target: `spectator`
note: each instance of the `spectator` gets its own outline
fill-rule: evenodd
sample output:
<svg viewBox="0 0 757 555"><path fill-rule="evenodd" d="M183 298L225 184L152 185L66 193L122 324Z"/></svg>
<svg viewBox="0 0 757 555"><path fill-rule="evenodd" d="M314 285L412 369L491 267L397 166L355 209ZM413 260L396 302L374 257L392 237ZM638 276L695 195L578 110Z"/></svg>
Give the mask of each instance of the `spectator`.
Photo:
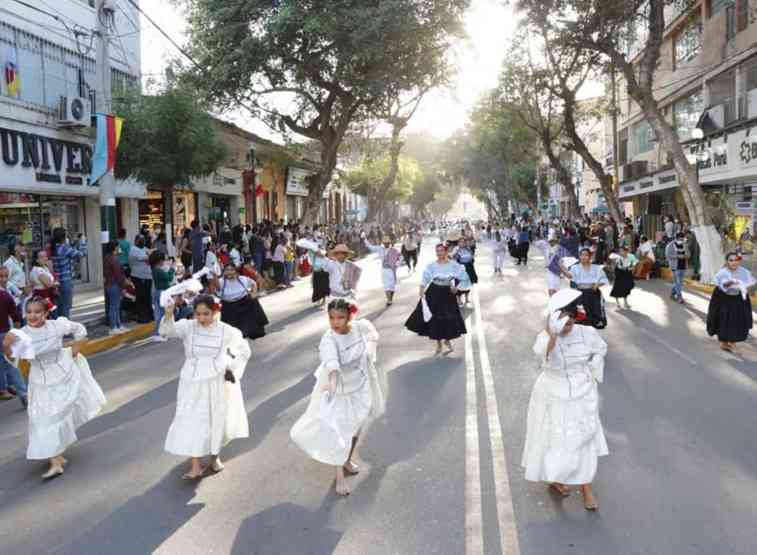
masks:
<svg viewBox="0 0 757 555"><path fill-rule="evenodd" d="M5 356L0 356L0 400L8 400L13 398L8 387L12 387L24 408L28 406L27 386L18 368L12 365ZM10 329L10 320L17 324L21 324L21 315L15 300L5 289L8 284L9 272L6 267L0 267L0 344Z"/></svg>
<svg viewBox="0 0 757 555"><path fill-rule="evenodd" d="M109 328L109 335L116 335L128 330L122 325L121 318L121 311L122 291L130 283L126 276L118 256L120 248L119 241L111 241L105 245L103 267L107 309Z"/></svg>
<svg viewBox="0 0 757 555"><path fill-rule="evenodd" d="M131 243L126 238L127 233L125 229L120 229L118 233L118 243L119 247L118 252L118 260L127 277L130 275L129 261L129 256L131 249Z"/></svg>
<svg viewBox="0 0 757 555"><path fill-rule="evenodd" d="M153 284L152 295L153 308L155 323L155 331L153 340L157 342L165 342L167 339L160 336L159 331L160 324L165 312L160 302L162 292L168 289L174 281L175 277L175 268L167 260L165 253L155 251L150 255L149 262L152 273Z"/></svg>
<svg viewBox="0 0 757 555"><path fill-rule="evenodd" d="M671 292L671 298L680 304L684 304L682 293L683 283L688 264L690 257L690 252L688 246L685 241L685 237L682 232L678 232L675 237L675 240L670 242L665 249L665 255L674 276L674 280Z"/></svg>
<svg viewBox="0 0 757 555"><path fill-rule="evenodd" d="M25 261L25 251L22 245L17 244L13 244L11 248L11 254L2 265L7 268L9 272L9 282L15 286L20 291L26 293L27 292L27 278L24 261Z"/></svg>
<svg viewBox="0 0 757 555"><path fill-rule="evenodd" d="M44 250L38 250L33 253L32 260L32 267L29 276L29 280L32 290L32 295L46 298L56 305L58 294L58 287L54 276L49 268L49 260L48 253Z"/></svg>
<svg viewBox="0 0 757 555"><path fill-rule="evenodd" d="M145 240L142 235L138 235L129 253L129 263L131 270L131 278L134 284L136 292L136 317L138 323L147 323L152 321L151 295L152 273L148 263L149 257L149 252L145 245Z"/></svg>
<svg viewBox="0 0 757 555"><path fill-rule="evenodd" d="M50 251L54 269L59 283L58 298L58 306L57 315L69 318L72 306L74 292L72 263L81 259L86 253L71 247L66 241L66 231L62 228L53 229Z"/></svg>
<svg viewBox="0 0 757 555"><path fill-rule="evenodd" d="M194 273L202 269L205 264L205 239L209 237L209 234L201 228L197 220L193 220L191 223L191 230L190 234L192 261L192 272Z"/></svg>
<svg viewBox="0 0 757 555"><path fill-rule="evenodd" d="M183 231L182 236L179 242L179 254L181 262L186 271L187 270L191 271L193 268L192 263L193 259L192 250L192 242L190 236L190 230L186 227Z"/></svg>

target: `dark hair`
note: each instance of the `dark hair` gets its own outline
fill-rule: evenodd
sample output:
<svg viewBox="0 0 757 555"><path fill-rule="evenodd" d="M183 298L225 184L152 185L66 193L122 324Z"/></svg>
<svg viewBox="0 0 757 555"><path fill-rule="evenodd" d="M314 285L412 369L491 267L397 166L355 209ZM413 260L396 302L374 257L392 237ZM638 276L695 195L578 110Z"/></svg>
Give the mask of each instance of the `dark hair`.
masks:
<svg viewBox="0 0 757 555"><path fill-rule="evenodd" d="M127 232L125 228L124 230L123 228L118 231L118 239L125 239L126 237Z"/></svg>
<svg viewBox="0 0 757 555"><path fill-rule="evenodd" d="M233 269L234 271L238 273L238 269L237 268L232 262L229 262L223 266L223 270L224 272L229 268Z"/></svg>
<svg viewBox="0 0 757 555"><path fill-rule="evenodd" d="M166 260L166 256L164 252L154 251L149 255L148 262L150 267L154 267Z"/></svg>
<svg viewBox="0 0 757 555"><path fill-rule="evenodd" d="M357 312L357 305L346 300L342 298L338 298L333 300L329 303L327 309L329 313L334 310L343 312L350 316Z"/></svg>
<svg viewBox="0 0 757 555"><path fill-rule="evenodd" d="M134 243L136 247L141 248L145 246L145 239L143 235L140 234L135 237L135 239Z"/></svg>
<svg viewBox="0 0 757 555"><path fill-rule="evenodd" d="M65 241L66 233L65 228L58 227L53 230L51 240L51 251L53 256L55 256L57 246Z"/></svg>
<svg viewBox="0 0 757 555"><path fill-rule="evenodd" d="M727 263L728 259L732 257L732 256L736 257L740 260L741 260L741 256L738 252L734 251L730 251L725 255L725 259Z"/></svg>
<svg viewBox="0 0 757 555"><path fill-rule="evenodd" d="M118 246L118 242L116 241L111 241L107 243L106 243L104 247L104 252L106 256L109 256L113 254Z"/></svg>
<svg viewBox="0 0 757 555"><path fill-rule="evenodd" d="M444 243L439 243L435 246L435 250L441 247L442 248L446 251L450 250L449 249L448 245Z"/></svg>
<svg viewBox="0 0 757 555"><path fill-rule="evenodd" d="M43 252L47 252L43 249L38 249L34 251L33 250L32 259L32 266L40 266L41 268L42 264L39 261L39 254Z"/></svg>
<svg viewBox="0 0 757 555"><path fill-rule="evenodd" d="M645 235L641 235L640 240L642 242L646 242L648 239L649 238Z"/></svg>
<svg viewBox="0 0 757 555"><path fill-rule="evenodd" d="M215 298L211 295L206 294L202 294L195 298L193 302L193 308L196 309L200 305L204 305L212 311L216 313L219 309L219 306Z"/></svg>
<svg viewBox="0 0 757 555"><path fill-rule="evenodd" d="M26 306L25 310L28 310L28 307L32 304L37 304L41 305L46 313L50 313L50 302L48 298L37 295L35 295L28 299L25 306Z"/></svg>
<svg viewBox="0 0 757 555"><path fill-rule="evenodd" d="M587 247L584 247L579 250L579 256L585 252L591 255L592 253L591 249Z"/></svg>

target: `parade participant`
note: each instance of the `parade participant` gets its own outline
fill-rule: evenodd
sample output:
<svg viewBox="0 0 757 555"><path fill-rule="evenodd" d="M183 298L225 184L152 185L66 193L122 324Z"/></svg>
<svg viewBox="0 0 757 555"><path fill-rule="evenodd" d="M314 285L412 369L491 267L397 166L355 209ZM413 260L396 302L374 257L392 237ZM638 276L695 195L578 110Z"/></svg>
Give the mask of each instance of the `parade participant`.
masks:
<svg viewBox="0 0 757 555"><path fill-rule="evenodd" d="M566 289L551 297L546 329L538 335L533 349L541 364L541 371L533 387L528 408L526 439L521 463L525 470L525 477L528 481L548 483L550 488L563 497L570 496L570 486L581 486L585 510L596 511L598 506L592 487L598 464L598 457L608 455L608 450L599 414L599 400L597 382L602 383L607 346L595 329L576 325L576 305L580 300L580 292Z"/></svg>
<svg viewBox="0 0 757 555"><path fill-rule="evenodd" d="M171 301L167 303L160 330L164 337L182 339L186 358L180 373L175 416L169 428L165 444L165 451L179 456L190 457L190 468L183 478L187 480L200 479L207 471L220 472L224 467L220 458L221 448L234 439L249 437L249 425L240 386L240 382L250 355L250 348L239 330L217 319L219 306L211 295L199 295L194 302L194 319L174 321L175 304ZM204 468L201 464L201 458L210 455L210 463Z"/></svg>
<svg viewBox="0 0 757 555"><path fill-rule="evenodd" d="M336 298L354 297L354 292L350 284L346 278L347 268L347 257L354 253L344 244L337 244L334 248L329 251L330 258L326 258L323 264L323 268L329 275L329 282L330 296ZM326 256L322 251L317 251L318 256Z"/></svg>
<svg viewBox="0 0 757 555"><path fill-rule="evenodd" d="M726 265L713 277L716 287L710 299L707 317L707 331L710 336L719 336L721 350L733 351L737 342L742 342L746 340L753 325L753 318L751 300L748 291L755 286L755 280L752 274L745 268L741 266L742 258L738 253L732 252L726 256Z"/></svg>
<svg viewBox="0 0 757 555"><path fill-rule="evenodd" d="M555 236L552 236L548 241L542 240L536 242L535 245L543 251L546 264L546 278L548 289L548 295L551 297L562 288L562 272L560 268L560 261L567 253L564 248L560 247Z"/></svg>
<svg viewBox="0 0 757 555"><path fill-rule="evenodd" d="M632 271L637 262L636 257L631 253L628 245L625 244L621 247L619 255L614 254L609 257L614 261L615 267L615 280L611 291L610 296L616 299L618 309L621 309L620 299L623 299L627 309L631 309L628 299L629 294L634 288L634 279Z"/></svg>
<svg viewBox="0 0 757 555"><path fill-rule="evenodd" d="M654 267L655 262L654 245L646 236L641 236L638 252L639 261L634 271L634 277L637 279L646 280L650 280L650 274Z"/></svg>
<svg viewBox="0 0 757 555"><path fill-rule="evenodd" d="M392 245L390 236L386 235L382 237L382 245L376 246L372 245L366 237L364 243L371 253L376 253L381 261L382 269L382 279L386 297L386 305L391 307L397 284L397 269L401 261L400 256L400 252Z"/></svg>
<svg viewBox="0 0 757 555"><path fill-rule="evenodd" d="M457 294L458 298L464 296L466 305L469 304L469 297L473 286L478 282L478 278L474 264L475 260L473 251L469 245L471 241L464 238L459 241L458 247L454 251L453 257L456 262L465 267L465 275L457 282Z"/></svg>
<svg viewBox="0 0 757 555"><path fill-rule="evenodd" d="M312 286L312 303L318 303L319 308L324 306L326 301L330 294L330 288L329 284L330 280L329 273L326 269L327 258L311 250L313 258L312 266L313 272L311 280Z"/></svg>
<svg viewBox="0 0 757 555"><path fill-rule="evenodd" d="M264 283L262 278L256 267L254 260L250 256L246 256L240 271L240 275L249 278L255 282L257 289L257 297L267 296L264 288Z"/></svg>
<svg viewBox="0 0 757 555"><path fill-rule="evenodd" d="M587 316L586 324L601 329L606 327L607 321L602 293L600 287L609 283L602 266L592 264L592 253L590 248L582 248L579 253L580 257L580 262L569 269L566 274L582 293L581 303Z"/></svg>
<svg viewBox="0 0 757 555"><path fill-rule="evenodd" d="M42 475L42 479L50 479L62 475L67 462L63 455L66 449L77 441L76 430L99 414L106 403L104 393L93 377L87 361L79 352L80 346L87 333L85 327L62 316L54 320L48 320L51 304L47 298L33 297L26 302L26 319L28 324L20 330L30 338L33 352L21 353L22 358L30 357L31 363L29 378L29 442L26 457L31 460L49 460L49 470ZM3 341L3 350L9 358L13 356L13 348L21 337L11 332L6 335ZM63 338L68 335L74 336L74 343L69 347L63 347Z"/></svg>
<svg viewBox="0 0 757 555"><path fill-rule="evenodd" d="M230 325L240 330L245 338L256 339L265 336L265 327L270 322L257 297L257 285L252 279L240 275L233 263L228 263L223 270L223 277L218 281L217 292L222 302L221 321Z"/></svg>
<svg viewBox="0 0 757 555"><path fill-rule="evenodd" d="M497 274L502 275L502 267L504 263L505 256L508 248L507 241L500 230L496 230L494 234L495 241L494 248L494 273Z"/></svg>
<svg viewBox="0 0 757 555"><path fill-rule="evenodd" d="M415 272L418 261L419 239L416 230L410 230L403 236L402 250L402 254L406 265L410 273Z"/></svg>
<svg viewBox="0 0 757 555"><path fill-rule="evenodd" d="M376 352L379 336L374 326L367 319L353 320L358 307L344 299L334 299L328 305L330 329L322 336L319 348L320 364L315 373L316 381L306 412L293 426L290 433L292 440L313 459L335 467L336 482L335 487L337 495L346 496L351 492L345 476L358 474L359 468L354 460L358 438L369 416L375 418L384 414L387 388L386 376L376 368Z"/></svg>
<svg viewBox="0 0 757 555"><path fill-rule="evenodd" d="M456 283L467 278L465 268L456 262L449 259L447 246L439 243L436 247L437 260L426 267L421 280L420 291L421 299L414 311L405 323L405 327L419 335L437 341L436 355L442 354L442 344L446 345L446 354L454 352L451 340L457 338L466 333L466 327L456 300L457 289Z"/></svg>

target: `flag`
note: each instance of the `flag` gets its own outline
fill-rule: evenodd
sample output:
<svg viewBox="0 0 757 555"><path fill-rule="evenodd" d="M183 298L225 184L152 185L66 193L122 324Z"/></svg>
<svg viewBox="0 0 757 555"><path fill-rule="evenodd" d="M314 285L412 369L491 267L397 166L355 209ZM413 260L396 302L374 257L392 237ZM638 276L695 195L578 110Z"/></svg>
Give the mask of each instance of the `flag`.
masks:
<svg viewBox="0 0 757 555"><path fill-rule="evenodd" d="M11 49L10 58L6 63L4 69L5 82L7 87L8 95L12 97L17 97L20 90L20 78L18 65L15 56L15 52Z"/></svg>
<svg viewBox="0 0 757 555"><path fill-rule="evenodd" d="M92 164L92 170L90 183L94 184L101 178L115 167L116 153L120 140L123 124L123 119L112 115L98 113L96 116L96 140Z"/></svg>

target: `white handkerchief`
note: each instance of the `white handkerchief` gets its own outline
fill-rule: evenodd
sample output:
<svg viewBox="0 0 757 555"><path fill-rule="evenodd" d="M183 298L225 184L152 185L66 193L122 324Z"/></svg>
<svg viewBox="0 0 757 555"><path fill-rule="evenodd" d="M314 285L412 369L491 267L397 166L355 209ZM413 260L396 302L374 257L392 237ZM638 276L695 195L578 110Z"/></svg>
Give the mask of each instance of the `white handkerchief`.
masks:
<svg viewBox="0 0 757 555"><path fill-rule="evenodd" d="M735 279L732 286L737 288L740 290L742 298L746 301L748 294L748 289L747 284L740 280L736 279Z"/></svg>
<svg viewBox="0 0 757 555"><path fill-rule="evenodd" d="M300 239L295 243L297 247L311 251L316 251L320 250L319 244L313 241L306 239Z"/></svg>
<svg viewBox="0 0 757 555"><path fill-rule="evenodd" d="M13 329L8 332L18 337L18 340L13 345L11 349L11 358L18 359L30 360L35 358L35 350L30 336L21 330Z"/></svg>
<svg viewBox="0 0 757 555"><path fill-rule="evenodd" d="M423 317L424 322L429 322L432 318L433 315L429 307L426 299L424 294L421 300L422 307Z"/></svg>
<svg viewBox="0 0 757 555"><path fill-rule="evenodd" d="M191 292L196 294L202 291L203 286L197 279L191 278L169 288L161 292L160 301L160 306L165 307L169 299L175 296L184 294L188 292Z"/></svg>
<svg viewBox="0 0 757 555"><path fill-rule="evenodd" d="M561 259L561 263L565 268L569 268L573 266L579 262L578 258L572 257L564 257Z"/></svg>
<svg viewBox="0 0 757 555"><path fill-rule="evenodd" d="M335 436L340 447L342 448L346 447L346 442L340 433L336 423L335 404L335 398L325 393L321 395L319 413L319 418L324 426L328 429L334 432Z"/></svg>

